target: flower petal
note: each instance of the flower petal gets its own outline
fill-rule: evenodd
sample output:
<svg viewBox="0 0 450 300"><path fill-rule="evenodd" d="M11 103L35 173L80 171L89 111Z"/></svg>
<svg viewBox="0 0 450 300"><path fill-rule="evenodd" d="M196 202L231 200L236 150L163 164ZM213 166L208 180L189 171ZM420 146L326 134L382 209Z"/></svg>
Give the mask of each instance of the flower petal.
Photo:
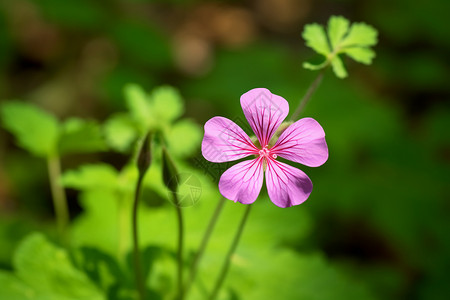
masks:
<svg viewBox="0 0 450 300"><path fill-rule="evenodd" d="M300 163L307 166L314 167L320 166L328 160L328 149L325 138L325 133L323 129L317 121L311 118L303 118L289 126L281 135L275 145L270 150L275 154L289 160Z"/></svg>
<svg viewBox="0 0 450 300"><path fill-rule="evenodd" d="M205 133L202 143L202 153L205 158L206 159L212 162L224 162L236 160L252 154L258 153L258 149L253 144L248 136L239 126L229 119L222 117L214 117L207 121L204 127Z"/></svg>
<svg viewBox="0 0 450 300"><path fill-rule="evenodd" d="M219 183L219 190L224 197L231 200L245 204L251 204L256 200L260 192L263 182L263 159L259 156L258 158L238 163L230 168L222 174Z"/></svg>
<svg viewBox="0 0 450 300"><path fill-rule="evenodd" d="M262 147L268 145L271 138L279 126L286 117L289 111L289 106L287 101L283 98L277 95L273 94L268 90L263 88L257 88L249 91L241 96L240 100L245 116L257 137Z"/></svg>
<svg viewBox="0 0 450 300"><path fill-rule="evenodd" d="M266 183L268 191L268 194L272 202L276 205L283 208L301 204L308 198L312 190L313 185L308 176L302 171L284 163L273 160L269 160L267 165L266 174Z"/></svg>

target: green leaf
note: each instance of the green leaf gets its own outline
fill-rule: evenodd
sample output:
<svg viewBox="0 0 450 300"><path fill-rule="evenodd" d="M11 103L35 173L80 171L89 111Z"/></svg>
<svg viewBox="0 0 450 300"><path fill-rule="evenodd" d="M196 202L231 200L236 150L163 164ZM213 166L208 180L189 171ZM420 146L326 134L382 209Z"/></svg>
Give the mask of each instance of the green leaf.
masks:
<svg viewBox="0 0 450 300"><path fill-rule="evenodd" d="M103 151L107 149L107 147L102 135L101 129L97 122L93 121L87 121L77 118L72 118L64 122L59 142L59 153L64 154Z"/></svg>
<svg viewBox="0 0 450 300"><path fill-rule="evenodd" d="M354 23L351 27L347 36L341 41L340 47L345 48L343 47L362 46L367 47L374 46L377 42L377 31L371 26L364 23Z"/></svg>
<svg viewBox="0 0 450 300"><path fill-rule="evenodd" d="M184 107L182 98L177 89L169 86L163 86L155 88L150 95L147 95L143 89L138 84L128 84L124 90L128 107L131 113L132 119L136 122L139 129L139 135L142 136L150 130L160 130L164 131L168 129L173 121L182 115L184 111Z"/></svg>
<svg viewBox="0 0 450 300"><path fill-rule="evenodd" d="M138 132L135 124L128 115L124 114L118 114L113 116L107 120L104 126L104 132L106 140L109 146L113 149L120 152L127 152L131 150L134 142L137 138Z"/></svg>
<svg viewBox="0 0 450 300"><path fill-rule="evenodd" d="M372 61L375 56L375 52L372 50L368 48L346 48L343 52L356 61L365 64L369 65Z"/></svg>
<svg viewBox="0 0 450 300"><path fill-rule="evenodd" d="M347 32L349 27L349 21L343 17L341 16L333 16L329 19L328 26L328 34L330 41L332 49L335 49L338 45L338 44L342 39Z"/></svg>
<svg viewBox="0 0 450 300"><path fill-rule="evenodd" d="M348 76L347 72L344 66L342 61L339 56L335 56L332 60L331 62L332 68L337 77L342 78L344 78Z"/></svg>
<svg viewBox="0 0 450 300"><path fill-rule="evenodd" d="M326 66L327 61L325 61L325 62L318 65L315 65L308 62L304 62L303 65L304 68L306 69L313 70L317 70L321 69Z"/></svg>
<svg viewBox="0 0 450 300"><path fill-rule="evenodd" d="M168 122L173 121L182 115L184 111L183 101L181 96L177 89L170 86L162 86L154 89L151 95L151 107L152 113L158 121L158 124L162 120Z"/></svg>
<svg viewBox="0 0 450 300"><path fill-rule="evenodd" d="M173 125L167 137L168 144L171 152L174 156L185 157L191 155L198 149L202 138L202 131L198 125L192 121L188 120L181 120Z"/></svg>
<svg viewBox="0 0 450 300"><path fill-rule="evenodd" d="M377 43L377 32L373 27L363 23L355 23L349 28L350 21L341 16L332 16L329 20L327 29L328 33L329 45L322 26L316 24L306 25L303 35L306 41L306 44L320 54L322 54L326 59L322 64L316 65L309 63L304 63L302 67L312 70L318 70L327 67L330 63L337 77L344 78L348 76L341 59L337 56L342 53L346 54L350 57L359 62L366 64L370 64L375 56L375 52L369 48Z"/></svg>
<svg viewBox="0 0 450 300"><path fill-rule="evenodd" d="M109 292L109 299L123 299L118 297L119 293L118 286L126 287L128 282L126 274L123 272L122 268L116 258L98 249L89 247L83 247L75 249L74 258L74 262L76 266L85 272L90 279L105 292ZM131 288L135 288L133 284ZM113 289L115 292L111 293Z"/></svg>
<svg viewBox="0 0 450 300"><path fill-rule="evenodd" d="M114 190L117 186L118 172L112 166L105 164L96 164L94 165L85 165L76 170L70 170L65 172L62 176L61 181L64 186L67 187L83 190L98 189L110 189Z"/></svg>
<svg viewBox="0 0 450 300"><path fill-rule="evenodd" d="M14 134L18 144L22 147L35 155L43 157L55 154L59 133L58 122L55 117L40 109L32 105L26 103L15 101L11 101L3 104L0 109L1 117L5 128Z"/></svg>
<svg viewBox="0 0 450 300"><path fill-rule="evenodd" d="M33 299L34 291L22 281L13 274L5 271L0 271L0 287L1 285L0 294L0 299L9 299L20 300Z"/></svg>
<svg viewBox="0 0 450 300"><path fill-rule="evenodd" d="M268 299L306 299L315 300L344 299L373 300L375 299L368 289L364 285L357 281L351 279L331 266L324 258L316 254L306 254L300 255L292 251L283 249L272 249L260 250L256 252L244 252L242 248L235 255L235 263L234 270L246 268L253 271L250 279L233 280L233 287L240 292L241 295L245 295L245 300ZM229 277L238 276L239 273L231 273ZM266 279L271 277L271 281ZM270 263L262 263L265 261Z"/></svg>
<svg viewBox="0 0 450 300"><path fill-rule="evenodd" d="M142 87L136 84L127 84L124 88L124 92L128 108L134 121L136 121L143 135L148 129L151 123L152 117L150 110L150 106L148 96Z"/></svg>
<svg viewBox="0 0 450 300"><path fill-rule="evenodd" d="M302 35L306 41L306 45L314 50L320 54L327 56L331 52L325 32L323 26L318 24L309 24L306 25Z"/></svg>
<svg viewBox="0 0 450 300"><path fill-rule="evenodd" d="M84 299L101 300L106 298L84 273L74 267L66 250L59 248L48 242L44 236L36 233L29 236L23 241L17 250L13 259L13 263L15 268L15 274L10 274L0 273L0 280L2 287L0 294L0 299L36 299L67 300Z"/></svg>

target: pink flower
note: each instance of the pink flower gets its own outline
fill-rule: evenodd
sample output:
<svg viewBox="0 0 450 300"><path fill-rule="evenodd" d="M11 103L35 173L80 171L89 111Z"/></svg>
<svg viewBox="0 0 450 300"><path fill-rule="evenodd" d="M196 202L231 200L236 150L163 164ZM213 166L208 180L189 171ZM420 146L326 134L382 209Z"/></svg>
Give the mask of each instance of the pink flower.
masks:
<svg viewBox="0 0 450 300"><path fill-rule="evenodd" d="M311 167L316 167L325 163L328 158L328 150L323 129L318 122L311 118L303 118L294 123L283 131L272 147L270 142L275 133L288 114L289 108L288 102L284 98L271 93L268 89L258 88L249 91L241 96L240 100L245 116L257 138L260 146L255 145L247 134L235 123L225 117L214 117L207 121L204 127L205 133L202 144L202 155L211 162L224 162L231 161L254 155L256 158L238 163L224 172L219 181L219 189L222 195L231 200L245 204L251 204L258 198L263 182L263 174L265 171L266 184L271 201L276 205L283 208L301 204L308 198L312 190L312 183L308 176L300 170L276 160L280 157Z"/></svg>

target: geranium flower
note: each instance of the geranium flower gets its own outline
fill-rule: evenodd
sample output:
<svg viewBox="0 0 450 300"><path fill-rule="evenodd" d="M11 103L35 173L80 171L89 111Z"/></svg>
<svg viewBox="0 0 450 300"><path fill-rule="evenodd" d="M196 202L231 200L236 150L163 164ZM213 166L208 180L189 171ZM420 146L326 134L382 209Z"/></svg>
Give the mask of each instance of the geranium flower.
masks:
<svg viewBox="0 0 450 300"><path fill-rule="evenodd" d="M202 153L206 160L219 163L237 160L249 156L256 156L256 158L238 163L224 172L219 180L219 190L225 198L245 204L251 204L256 200L262 188L264 173L269 197L274 204L283 208L301 204L309 197L313 186L308 176L300 170L277 160L280 157L311 167L316 167L325 163L328 158L328 150L323 129L317 121L311 118L303 118L292 124L283 131L276 142L271 140L289 112L288 101L264 88L257 88L249 91L241 96L240 100L245 116L257 138L258 142L253 143L249 136L234 122L224 117L214 117L207 121L204 127L205 133L202 144Z"/></svg>

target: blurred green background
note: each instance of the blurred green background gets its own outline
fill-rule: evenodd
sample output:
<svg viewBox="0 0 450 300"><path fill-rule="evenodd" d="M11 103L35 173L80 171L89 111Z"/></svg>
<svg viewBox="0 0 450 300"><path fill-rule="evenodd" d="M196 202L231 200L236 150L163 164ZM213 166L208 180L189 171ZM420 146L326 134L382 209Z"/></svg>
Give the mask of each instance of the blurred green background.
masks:
<svg viewBox="0 0 450 300"><path fill-rule="evenodd" d="M300 206L283 210L272 205L264 193L257 204L241 248L243 257L267 243L293 251L270 259L266 263L275 265L252 277L255 288L262 284L274 292L278 289L306 289L302 284L310 286L303 299L339 299L322 291L333 287L334 275L329 275L325 283L311 278L326 276L319 271L322 261L346 278L351 290L363 288L364 299L448 299L450 292L450 133L450 88L450 30L448 24L450 1L358 0L251 0L245 1L147 0L1 0L0 8L0 101L19 99L32 103L64 119L73 116L104 121L112 114L126 109L122 88L128 82L138 83L148 91L161 84L176 86L186 101L184 116L201 125L216 114L244 123L239 100L240 95L254 87L264 87L288 100L292 112L317 74L302 68L302 61L316 59L312 51L305 46L301 34L304 24L315 22L325 25L330 15L342 15L354 22L364 21L379 30L379 42L375 49L377 56L370 67L346 59L349 78L341 80L329 72L303 114L319 121L326 132L330 155L328 162L320 168L299 167L311 177L315 187L309 200ZM51 231L53 213L45 163L17 147L12 136L2 129L0 135L0 267L11 270L11 257L21 238L35 230ZM120 169L129 157L111 150L99 153L67 156L61 161L65 171L85 163L106 162ZM199 143L197 151L186 160L189 168L198 169L205 186L211 186L211 191L204 193L200 202L208 202L207 195L216 192L214 183L225 169L204 170ZM72 216L75 221L85 210L79 203L77 190L67 190ZM237 263L235 278L253 265ZM233 224L223 223L221 232L234 231ZM272 283L272 276L282 280L288 288ZM234 291L239 294L250 288L235 286ZM300 299L281 293L278 299ZM342 299L363 299L343 293ZM214 205L203 213L207 221ZM230 209L228 220L238 219ZM295 265L289 255L298 255ZM256 295L256 299L275 299ZM218 265L212 257L208 263Z"/></svg>

